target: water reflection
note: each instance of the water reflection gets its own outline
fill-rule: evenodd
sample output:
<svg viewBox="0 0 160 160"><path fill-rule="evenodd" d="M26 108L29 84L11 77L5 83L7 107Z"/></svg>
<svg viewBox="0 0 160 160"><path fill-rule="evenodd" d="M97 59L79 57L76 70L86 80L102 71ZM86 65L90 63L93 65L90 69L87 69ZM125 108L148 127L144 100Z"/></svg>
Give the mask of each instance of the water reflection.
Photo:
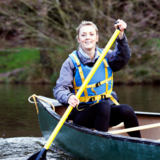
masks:
<svg viewBox="0 0 160 160"><path fill-rule="evenodd" d="M160 112L160 100L159 96L160 90L160 86L148 85L141 85L125 86L122 85L118 86L114 86L114 89L117 93L120 100L120 104L125 103L132 106L135 111L155 112Z"/></svg>
<svg viewBox="0 0 160 160"><path fill-rule="evenodd" d="M0 85L0 137L13 137L26 136L30 136L41 137L42 135L40 130L36 112L35 106L29 103L28 101L28 97L34 93L38 95L44 95L50 97L52 97L52 86L46 86L48 85L43 86L39 85Z"/></svg>

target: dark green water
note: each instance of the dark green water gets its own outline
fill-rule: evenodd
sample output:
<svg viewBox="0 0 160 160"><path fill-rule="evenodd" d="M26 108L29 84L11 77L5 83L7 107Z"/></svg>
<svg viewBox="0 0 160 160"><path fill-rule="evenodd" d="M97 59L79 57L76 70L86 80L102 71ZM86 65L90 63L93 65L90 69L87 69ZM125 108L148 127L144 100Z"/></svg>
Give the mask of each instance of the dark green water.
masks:
<svg viewBox="0 0 160 160"><path fill-rule="evenodd" d="M114 86L114 89L117 93L121 104L124 103L129 105L132 106L135 111L153 112L160 112L160 85L141 85L125 86L122 85L118 86Z"/></svg>
<svg viewBox="0 0 160 160"><path fill-rule="evenodd" d="M45 143L40 130L36 110L34 104L30 104L27 98L33 94L42 95L48 97L53 98L52 90L53 86L49 85L6 85L0 84L0 149L0 159L8 160L9 159L14 158L12 152L15 151L14 155L17 155L14 157L24 157L24 160L29 154L33 153L42 148ZM134 110L138 111L153 112L160 112L160 95L159 97L160 90L160 86L145 85L145 86L138 85L132 86L125 86L114 86L114 89L117 93L120 100L120 103L124 103L132 106ZM60 151L56 149L51 151L50 158L55 160L64 159L68 160L75 159ZM23 138L28 137L30 138Z"/></svg>
<svg viewBox="0 0 160 160"><path fill-rule="evenodd" d="M35 107L34 105L29 103L27 98L33 94L42 95L52 97L52 86L46 86L48 85L43 86L39 85L0 85L0 132L0 136L5 138L9 137L30 136L41 137L42 135L39 126Z"/></svg>

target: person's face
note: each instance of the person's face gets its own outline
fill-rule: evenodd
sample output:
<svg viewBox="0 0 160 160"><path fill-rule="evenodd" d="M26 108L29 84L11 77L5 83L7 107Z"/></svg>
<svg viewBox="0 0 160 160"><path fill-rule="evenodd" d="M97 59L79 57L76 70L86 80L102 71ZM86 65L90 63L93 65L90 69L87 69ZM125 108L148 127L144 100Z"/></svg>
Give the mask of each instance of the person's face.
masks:
<svg viewBox="0 0 160 160"><path fill-rule="evenodd" d="M82 26L80 29L79 34L77 39L79 44L80 44L82 49L84 50L88 50L92 49L96 47L96 42L98 42L98 40L99 36L98 36L94 27L90 25L85 25L87 26Z"/></svg>

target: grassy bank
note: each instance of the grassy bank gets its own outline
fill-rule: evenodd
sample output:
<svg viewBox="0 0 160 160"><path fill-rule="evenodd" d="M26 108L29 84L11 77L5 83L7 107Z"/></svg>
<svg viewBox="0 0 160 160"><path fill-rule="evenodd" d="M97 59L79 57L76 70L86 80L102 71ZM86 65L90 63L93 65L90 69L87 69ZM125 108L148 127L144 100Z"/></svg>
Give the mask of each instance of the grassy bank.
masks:
<svg viewBox="0 0 160 160"><path fill-rule="evenodd" d="M64 57L64 53L69 52L67 51L69 50L65 51L61 48L59 48L55 51L51 53L50 60L51 61L49 66L44 66L40 61L40 53L38 49L32 48L12 48L12 49L0 52L0 83L40 83L42 84L55 83L59 75L59 72L61 65L68 55L66 53ZM132 55L130 62L120 71L114 73L114 80L116 84L160 84L160 60L159 62L160 56L159 52L155 53L150 54L153 56L147 55L150 57L145 59L147 59L147 60L143 62L140 58L139 61L134 62L134 55ZM11 72L17 69L25 69L22 71L13 73ZM11 73L6 76L7 77L2 76L1 77L2 73ZM157 48L157 52L160 49L158 44Z"/></svg>
<svg viewBox="0 0 160 160"><path fill-rule="evenodd" d="M29 70L33 64L37 64L39 61L39 52L37 49L33 48L14 48L10 49L2 50L0 52L0 82L3 83L19 83L26 82L27 78L29 75Z"/></svg>
<svg viewBox="0 0 160 160"><path fill-rule="evenodd" d="M34 63L38 62L39 60L39 51L37 49L31 48L12 48L14 49L9 49L2 51L0 51L0 73L11 71L18 68L23 68L29 66Z"/></svg>

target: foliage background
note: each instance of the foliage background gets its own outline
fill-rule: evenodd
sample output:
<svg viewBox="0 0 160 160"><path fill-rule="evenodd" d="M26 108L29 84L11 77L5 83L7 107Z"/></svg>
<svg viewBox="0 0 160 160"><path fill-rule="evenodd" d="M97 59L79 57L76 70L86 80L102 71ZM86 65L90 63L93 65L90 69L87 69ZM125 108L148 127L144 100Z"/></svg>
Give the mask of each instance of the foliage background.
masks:
<svg viewBox="0 0 160 160"><path fill-rule="evenodd" d="M159 24L160 16L160 4L158 0L113 0L115 1L107 0L82 0L80 1L68 0L8 0L0 0L0 74L0 82L23 83L55 83L55 81L58 77L60 68L64 61L73 50L77 49L76 34L76 28L82 20L89 20L94 22L99 28L100 39L99 46L104 47L114 32L114 24L117 19L122 19L127 22L128 26L126 33L130 47L132 56L129 64L120 71L115 74L115 82L128 84L137 83L154 83L159 84L160 80L160 22ZM18 68L25 68L25 71L15 74L11 74L8 76L4 76L4 72L9 72Z"/></svg>

